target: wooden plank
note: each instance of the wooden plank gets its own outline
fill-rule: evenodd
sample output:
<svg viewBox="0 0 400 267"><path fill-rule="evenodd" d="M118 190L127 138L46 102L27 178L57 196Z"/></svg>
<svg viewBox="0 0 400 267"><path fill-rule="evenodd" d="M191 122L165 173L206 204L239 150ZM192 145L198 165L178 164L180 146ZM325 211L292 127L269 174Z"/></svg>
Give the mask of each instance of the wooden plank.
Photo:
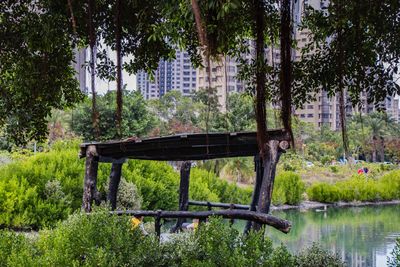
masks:
<svg viewBox="0 0 400 267"><path fill-rule="evenodd" d="M290 222L271 215L252 211L244 210L224 210L202 211L193 212L191 211L153 211L131 210L124 211L111 211L110 214L119 215L129 215L138 217L142 216L147 217L152 217L160 219L163 218L191 218L206 219L212 216L220 216L229 219L233 219L250 220L259 224L263 224L271 226L284 233L290 232L291 226Z"/></svg>

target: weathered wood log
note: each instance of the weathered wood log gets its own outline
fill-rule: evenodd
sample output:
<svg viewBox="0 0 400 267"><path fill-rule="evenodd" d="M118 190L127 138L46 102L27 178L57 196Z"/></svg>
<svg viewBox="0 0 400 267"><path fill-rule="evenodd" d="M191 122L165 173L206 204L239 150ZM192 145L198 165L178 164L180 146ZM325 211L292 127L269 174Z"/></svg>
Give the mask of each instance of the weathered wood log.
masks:
<svg viewBox="0 0 400 267"><path fill-rule="evenodd" d="M176 161L201 160L208 159L247 156L256 156L259 152L255 132L239 132L237 133L220 133L198 134L184 134L139 140L127 140L99 143L85 143L81 145L80 157L85 157L87 147L91 145L95 145L101 161L110 158L114 159L125 158ZM282 129L268 130L267 134L270 140L286 141L290 140L288 133Z"/></svg>
<svg viewBox="0 0 400 267"><path fill-rule="evenodd" d="M110 211L110 214L119 215L126 215L150 217L159 218L191 218L206 219L212 216L220 216L224 218L231 219L236 219L249 220L255 222L259 224L265 224L273 227L284 233L288 233L291 228L291 224L289 221L281 219L271 215L252 211L244 210L224 210L202 211L193 212L191 211L153 211L131 210L124 211Z"/></svg>
<svg viewBox="0 0 400 267"><path fill-rule="evenodd" d="M250 206L250 210L252 211L256 211L258 202L259 200L260 190L262 182L263 176L263 168L261 160L259 155L258 155L254 157L254 161L256 176L253 193L252 196L252 201ZM253 223L250 221L248 221L244 230L245 234L249 232L251 228Z"/></svg>
<svg viewBox="0 0 400 267"><path fill-rule="evenodd" d="M122 163L112 163L111 171L109 181L109 189L107 198L108 200L111 205L111 209L115 211L117 204L117 195L120 182L121 178L122 168Z"/></svg>
<svg viewBox="0 0 400 267"><path fill-rule="evenodd" d="M228 209L234 209L245 210L249 210L250 206L248 205L236 204L222 203L216 202L198 201L190 200L188 203L189 205L198 206L212 207Z"/></svg>
<svg viewBox="0 0 400 267"><path fill-rule="evenodd" d="M182 211L187 211L189 206L189 183L190 177L191 163L190 161L186 161L182 163L180 170L180 178L179 199L179 210ZM180 229L185 220L184 218L180 218L179 220L178 218L176 225L171 230L171 232L175 232Z"/></svg>
<svg viewBox="0 0 400 267"><path fill-rule="evenodd" d="M99 201L99 195L97 191L97 180L98 162L96 159L97 155L96 146L89 146L86 151L86 162L85 169L84 186L83 190L82 209L86 212L90 212L92 209L92 204L93 200Z"/></svg>
<svg viewBox="0 0 400 267"><path fill-rule="evenodd" d="M267 144L267 148L263 160L263 174L262 183L260 189L260 194L257 207L257 211L260 213L269 213L272 198L273 188L276 172L276 167L280 157L282 151L279 147L279 141L274 140L270 140ZM260 230L261 225L257 224L254 224L253 227L256 230Z"/></svg>

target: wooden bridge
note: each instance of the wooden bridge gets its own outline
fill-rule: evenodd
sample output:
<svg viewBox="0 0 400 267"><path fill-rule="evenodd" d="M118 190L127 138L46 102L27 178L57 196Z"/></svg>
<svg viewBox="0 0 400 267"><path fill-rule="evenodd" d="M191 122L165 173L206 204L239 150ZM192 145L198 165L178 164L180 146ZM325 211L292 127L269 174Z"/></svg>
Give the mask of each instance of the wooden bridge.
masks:
<svg viewBox="0 0 400 267"><path fill-rule="evenodd" d="M246 231L251 228L260 229L261 225L267 224L285 233L289 232L291 227L290 222L268 215L271 199L276 167L279 157L289 146L290 135L282 129L268 131L269 142L266 144L268 153L264 158L260 160L256 132L193 134L183 134L147 139L129 138L125 140L106 142L94 142L81 144L80 153L81 158L86 157L86 162L82 209L87 212L91 211L93 201L99 204L100 198L97 189L97 176L98 162L107 162L112 163L111 169L109 190L107 198L113 210L116 208L116 201L123 163L128 159L139 159L165 161L182 161L180 172L179 205L179 211L134 211L114 212L118 214L127 214L149 216L156 217L156 230L159 234L159 224L160 218L178 218L178 222L172 231L178 231L186 218L203 218L215 215L233 219L243 219L248 220ZM249 206L237 204L189 201L189 189L191 161L246 156L254 156L256 180L252 197L252 201ZM209 210L201 212L188 212L189 205L207 206ZM212 211L212 207L225 208L229 210Z"/></svg>

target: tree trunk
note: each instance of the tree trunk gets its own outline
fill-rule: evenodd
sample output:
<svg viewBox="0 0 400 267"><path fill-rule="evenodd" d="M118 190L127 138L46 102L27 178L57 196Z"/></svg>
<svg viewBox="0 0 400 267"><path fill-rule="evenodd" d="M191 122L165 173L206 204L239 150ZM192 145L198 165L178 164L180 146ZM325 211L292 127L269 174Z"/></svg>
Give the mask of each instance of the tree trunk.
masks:
<svg viewBox="0 0 400 267"><path fill-rule="evenodd" d="M380 137L379 153L380 161L380 162L384 162L385 161L384 156L385 153L384 152L385 148L384 139L381 135Z"/></svg>
<svg viewBox="0 0 400 267"><path fill-rule="evenodd" d="M94 132L95 140L98 141L100 136L99 121L99 115L97 110L96 97L95 79L96 75L95 73L96 69L96 34L93 22L94 3L93 0L88 0L88 17L89 35L90 57L90 62L91 82L92 104L92 125Z"/></svg>
<svg viewBox="0 0 400 267"><path fill-rule="evenodd" d="M115 11L116 12L115 19L115 23L116 29L115 33L116 45L116 54L117 60L116 69L117 78L116 80L117 86L116 105L117 103L116 116L117 138L122 138L122 107L123 103L122 96L122 66L121 43L121 36L122 32L121 21L121 0L116 0Z"/></svg>
<svg viewBox="0 0 400 267"><path fill-rule="evenodd" d="M293 147L294 145L294 140L291 125L292 101L291 95L292 75L291 40L291 0L282 0L281 7L281 37L280 41L281 49L281 61L280 84L281 101L282 105L281 114L282 122L284 127L288 132L290 136Z"/></svg>
<svg viewBox="0 0 400 267"><path fill-rule="evenodd" d="M372 162L377 162L377 140L376 136L373 136L373 142L372 140L373 144L372 158Z"/></svg>
<svg viewBox="0 0 400 267"><path fill-rule="evenodd" d="M268 142L268 146L266 152L266 154L263 160L263 176L261 185L260 190L260 195L258 201L257 211L260 213L269 213L272 197L274 183L276 172L276 167L280 157L281 153L279 146L279 141L272 140ZM254 224L254 229L258 230L262 229L260 224Z"/></svg>
<svg viewBox="0 0 400 267"><path fill-rule="evenodd" d="M341 18L339 17L337 22L338 24L336 31L337 31L337 46L338 51L337 56L337 77L338 81L339 103L340 115L343 146L346 159L349 158L349 153L348 140L346 124L346 113L345 96L343 78L343 67L345 58L343 44L343 31L340 25L341 21L340 23ZM336 7L337 16L341 15L341 0L337 0Z"/></svg>
<svg viewBox="0 0 400 267"><path fill-rule="evenodd" d="M256 211L257 209L257 205L259 200L260 190L263 178L263 168L262 163L259 156L255 156L257 157L254 157L254 162L256 174L256 178L253 192L252 197L252 201L250 205L250 211ZM245 228L244 232L247 233L249 232L252 226L252 221L248 221Z"/></svg>

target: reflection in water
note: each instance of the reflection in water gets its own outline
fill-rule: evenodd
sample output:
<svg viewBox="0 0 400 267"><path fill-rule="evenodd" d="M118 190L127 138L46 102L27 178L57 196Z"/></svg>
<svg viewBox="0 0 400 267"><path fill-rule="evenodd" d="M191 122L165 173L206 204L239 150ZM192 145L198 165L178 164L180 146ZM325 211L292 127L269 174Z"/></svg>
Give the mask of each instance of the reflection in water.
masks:
<svg viewBox="0 0 400 267"><path fill-rule="evenodd" d="M361 267L376 267L386 266L387 256L389 256L394 247L396 237L400 237L400 206L377 206L373 207L330 208L325 212L318 212L311 210L304 212L300 212L296 210L273 212L274 215L287 219L293 223L292 231L289 234L285 235L269 227L266 234L274 240L278 244L282 242L293 252L297 252L311 245L315 242L341 256L348 266Z"/></svg>

